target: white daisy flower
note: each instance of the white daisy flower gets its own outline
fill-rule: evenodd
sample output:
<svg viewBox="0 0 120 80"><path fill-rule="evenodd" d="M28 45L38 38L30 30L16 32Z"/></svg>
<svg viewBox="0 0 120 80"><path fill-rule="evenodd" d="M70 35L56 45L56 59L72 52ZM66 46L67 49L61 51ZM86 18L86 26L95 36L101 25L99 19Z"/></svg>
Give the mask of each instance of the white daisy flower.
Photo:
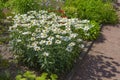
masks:
<svg viewBox="0 0 120 80"><path fill-rule="evenodd" d="M36 36L36 33L32 33L32 36Z"/></svg>
<svg viewBox="0 0 120 80"><path fill-rule="evenodd" d="M43 55L44 56L46 57L50 55L49 54L48 52L44 52Z"/></svg>
<svg viewBox="0 0 120 80"><path fill-rule="evenodd" d="M38 43L42 45L43 44L47 42L45 40L41 40L41 41Z"/></svg>
<svg viewBox="0 0 120 80"><path fill-rule="evenodd" d="M46 41L46 45L51 45L52 43L52 41Z"/></svg>
<svg viewBox="0 0 120 80"><path fill-rule="evenodd" d="M55 38L51 36L47 38L47 39L51 41Z"/></svg>
<svg viewBox="0 0 120 80"><path fill-rule="evenodd" d="M61 41L60 40L56 40L55 43L57 44L61 44Z"/></svg>
<svg viewBox="0 0 120 80"><path fill-rule="evenodd" d="M30 32L24 32L21 34L25 35L30 34Z"/></svg>
<svg viewBox="0 0 120 80"><path fill-rule="evenodd" d="M73 33L69 35L71 36L69 37L74 38L78 36L78 34L77 33Z"/></svg>
<svg viewBox="0 0 120 80"><path fill-rule="evenodd" d="M70 52L74 49L72 47L68 46L67 46L66 50L69 52Z"/></svg>
<svg viewBox="0 0 120 80"><path fill-rule="evenodd" d="M80 48L84 48L85 47L84 44L80 44L79 46Z"/></svg>
<svg viewBox="0 0 120 80"><path fill-rule="evenodd" d="M21 39L17 39L17 42L21 42L22 40Z"/></svg>
<svg viewBox="0 0 120 80"><path fill-rule="evenodd" d="M36 38L35 37L31 37L31 41L34 41Z"/></svg>
<svg viewBox="0 0 120 80"><path fill-rule="evenodd" d="M36 46L34 48L35 51L40 51L41 50L40 47Z"/></svg>
<svg viewBox="0 0 120 80"><path fill-rule="evenodd" d="M45 33L41 33L41 38L46 38L48 35Z"/></svg>
<svg viewBox="0 0 120 80"><path fill-rule="evenodd" d="M71 42L68 46L73 47L71 46L75 46L76 43L75 42Z"/></svg>
<svg viewBox="0 0 120 80"><path fill-rule="evenodd" d="M84 40L80 39L77 39L77 42L82 42Z"/></svg>

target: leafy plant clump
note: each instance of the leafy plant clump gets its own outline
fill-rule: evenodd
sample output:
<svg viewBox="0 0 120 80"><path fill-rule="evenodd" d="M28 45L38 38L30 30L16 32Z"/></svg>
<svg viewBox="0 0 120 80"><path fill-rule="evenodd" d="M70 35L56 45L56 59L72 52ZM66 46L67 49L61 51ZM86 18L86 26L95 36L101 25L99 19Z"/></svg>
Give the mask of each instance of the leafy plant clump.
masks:
<svg viewBox="0 0 120 80"><path fill-rule="evenodd" d="M57 80L58 76L55 74L51 74L49 77L48 73L42 73L41 76L36 76L34 72L30 71L26 71L23 75L20 75L20 74L16 76L16 80Z"/></svg>
<svg viewBox="0 0 120 80"><path fill-rule="evenodd" d="M25 13L29 11L34 10L38 11L40 8L40 6L41 0L10 0L6 3L6 7L10 10L16 13L22 13L20 14Z"/></svg>
<svg viewBox="0 0 120 80"><path fill-rule="evenodd" d="M1 0L0 1L0 18L3 18L4 14L3 14L4 2Z"/></svg>
<svg viewBox="0 0 120 80"><path fill-rule="evenodd" d="M27 14L23 14L21 15L19 14L14 17L13 18L13 24L14 25L10 26L9 32L10 30L10 37L11 39L10 44L19 62L21 62L30 67L38 68L41 70L51 73L51 72L56 73L64 72L70 69L71 69L72 65L79 53L83 47L84 46L82 38L83 35L80 33L81 31L88 36L90 36L91 35L87 35L90 29L91 29L96 26L96 25L92 23L88 20L79 20L76 18L71 19L65 18L60 17L53 13L49 13L46 11L41 10L41 11L38 12L34 11L27 12Z"/></svg>
<svg viewBox="0 0 120 80"><path fill-rule="evenodd" d="M118 22L118 19L114 8L113 7L111 2L110 1L94 0L73 0L75 1L71 0L66 0L65 2L65 6L62 8L66 11L66 15L71 18L76 17L80 18L81 19L95 20L95 21L103 24L107 24L111 23L109 24L114 24Z"/></svg>
<svg viewBox="0 0 120 80"><path fill-rule="evenodd" d="M5 70L5 71L0 73L0 80L13 80L11 77L11 75L9 71Z"/></svg>

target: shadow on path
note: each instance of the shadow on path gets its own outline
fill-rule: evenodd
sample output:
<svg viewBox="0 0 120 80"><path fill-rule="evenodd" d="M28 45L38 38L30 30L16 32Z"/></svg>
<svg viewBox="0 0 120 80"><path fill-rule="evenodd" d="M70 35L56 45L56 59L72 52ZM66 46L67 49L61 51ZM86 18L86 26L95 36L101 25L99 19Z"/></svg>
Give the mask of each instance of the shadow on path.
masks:
<svg viewBox="0 0 120 80"><path fill-rule="evenodd" d="M98 38L95 42L96 43L105 43L103 42L107 39L105 37L101 32Z"/></svg>
<svg viewBox="0 0 120 80"><path fill-rule="evenodd" d="M120 67L120 63L119 63L115 61L114 60L113 58L101 55L104 53L100 53L100 55L92 56L94 55L87 55L83 61L83 64L82 65L78 65L77 69L76 70L75 74L72 80L106 80L106 79L108 80L112 78L115 78L113 79L111 80L119 80L117 79L116 78L116 74L120 74L120 71L117 70L118 67Z"/></svg>

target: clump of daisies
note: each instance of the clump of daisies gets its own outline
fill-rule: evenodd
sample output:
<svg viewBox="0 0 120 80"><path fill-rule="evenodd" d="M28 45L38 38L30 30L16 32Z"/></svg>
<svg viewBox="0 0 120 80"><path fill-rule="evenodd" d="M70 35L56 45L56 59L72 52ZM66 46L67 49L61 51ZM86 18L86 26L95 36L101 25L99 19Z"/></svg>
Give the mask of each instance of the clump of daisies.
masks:
<svg viewBox="0 0 120 80"><path fill-rule="evenodd" d="M79 32L81 29L88 34L87 31L93 27L96 26L89 23L91 22L88 20L79 20L76 18L73 19L63 18L59 16L58 16L54 13L49 13L46 11L42 10L38 12L34 11L27 12L27 14L19 14L15 15L12 19L13 21L13 25L9 27L11 42L10 40L10 44L12 47L14 54L18 60L20 62L21 62L30 67L38 68L41 70L49 72L56 72L54 73L64 72L70 69L77 56L78 56L80 51L84 48L83 40L81 39L81 35Z"/></svg>

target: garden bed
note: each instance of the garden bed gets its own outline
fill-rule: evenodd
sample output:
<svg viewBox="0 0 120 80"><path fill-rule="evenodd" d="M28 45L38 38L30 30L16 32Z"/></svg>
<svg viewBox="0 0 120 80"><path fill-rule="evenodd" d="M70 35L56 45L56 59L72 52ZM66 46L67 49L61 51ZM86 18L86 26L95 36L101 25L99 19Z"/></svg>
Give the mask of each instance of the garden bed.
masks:
<svg viewBox="0 0 120 80"><path fill-rule="evenodd" d="M10 25L6 25L3 19L2 27L0 27L3 31L0 34L0 38L1 36L0 42L2 42L0 46L0 54L4 57L0 58L1 62L3 61L4 62L0 64L0 71L4 73L7 78L11 80L15 79L16 74L17 76L16 80L25 79L31 78L37 80L41 79L44 80L49 78L53 80L56 80L57 76L54 74L58 75L60 80L71 80L72 77L74 73L74 70L78 64L81 64L81 62L87 54L95 40L99 35L100 31L99 23L110 23L115 24L117 21L117 17L113 8L110 2L106 2L91 0L91 1L87 0L87 1L81 0L73 1L74 4L69 3L70 0L66 0L66 3L57 11L51 7L51 9L47 9L50 5L47 6L43 3L42 7L46 7L45 10L39 10L40 6L40 2L36 3L37 0L36 1L32 0L30 1L25 0L3 1L0 0L0 2L2 2L2 6L0 6L0 11L4 8L4 4L6 4L5 7L6 7L11 11L15 11L15 13L10 12L6 12L0 13L1 14L5 13L5 17L6 15L11 15L8 19L11 23ZM3 71L6 70L10 72L10 74L5 74L7 73ZM94 4L92 3L97 4L93 7L89 7ZM15 3L14 7L10 4L14 4ZM89 3L87 7L86 4L89 2ZM38 77L40 73L41 77ZM12 78L10 78L10 75L12 75ZM81 4L82 3L80 1L85 2ZM84 20L79 20L81 19L86 19ZM29 72L29 71L33 71L34 72ZM42 73L43 72L43 76L41 75ZM79 7L81 6L85 6L83 7ZM50 4L52 4L51 1ZM101 14L103 15L98 15ZM89 19L91 20L86 20ZM7 29L7 34L6 32Z"/></svg>
<svg viewBox="0 0 120 80"><path fill-rule="evenodd" d="M0 72L3 73L7 72L8 74L12 75L12 78L10 79L14 79L14 77L18 74L19 70L20 72L24 72L28 70L30 70L26 67L21 65L16 64L13 62L11 61L14 61L14 58L12 54L9 49L8 45L7 44L1 45L0 46L0 53L3 53L1 54L3 58L3 59L7 60L10 62L6 62L3 69L3 67L0 67ZM59 76L63 76L58 79L60 80L71 80L72 76L73 78L74 73L74 69L76 69L77 65L81 64L82 61L89 51L92 46L94 42L95 41L87 42L86 40L84 49L81 53L80 51L80 55L74 64L74 65L71 71L69 72L67 72L62 75ZM38 73L41 73L39 72L35 71ZM4 74L3 76L5 76Z"/></svg>
<svg viewBox="0 0 120 80"><path fill-rule="evenodd" d="M3 58L8 60L9 63L10 61L9 66L6 67L8 68L1 68L1 72L5 73L2 71L5 70L12 72L10 71L13 70L13 65L14 67L14 71L11 73L9 74L13 75L12 80L14 76L15 77L16 74L17 76L17 73L19 70L23 72L28 71L26 70L31 70L31 68L26 68L25 66L19 65L14 63L14 57L11 55L14 55L10 52L9 48L11 47L9 45L5 44L6 45L1 45L0 48L1 48L0 51L2 54ZM89 42L87 41L83 41L84 46L85 45L84 49L82 49L78 55L80 56L77 56L77 60L75 60L75 62L73 66L74 67L70 72L68 75L68 72L63 73L62 75L60 73L60 77L61 76L63 76L58 78L61 80L65 80L63 79L70 80L71 79L74 73L74 69L75 67L76 69L76 65L79 63L80 65L80 63L83 59L84 57L88 52L94 41ZM87 40L89 37L88 35ZM35 71L38 73L40 72ZM83 38L85 38L84 35ZM14 36L13 39L15 38ZM17 46L19 46L18 44ZM8 64L7 62L6 64ZM67 78L66 76L67 74ZM84 23L84 20L83 21ZM14 29L13 30L14 32ZM17 40L17 37L16 38ZM91 40L91 37L90 38Z"/></svg>

